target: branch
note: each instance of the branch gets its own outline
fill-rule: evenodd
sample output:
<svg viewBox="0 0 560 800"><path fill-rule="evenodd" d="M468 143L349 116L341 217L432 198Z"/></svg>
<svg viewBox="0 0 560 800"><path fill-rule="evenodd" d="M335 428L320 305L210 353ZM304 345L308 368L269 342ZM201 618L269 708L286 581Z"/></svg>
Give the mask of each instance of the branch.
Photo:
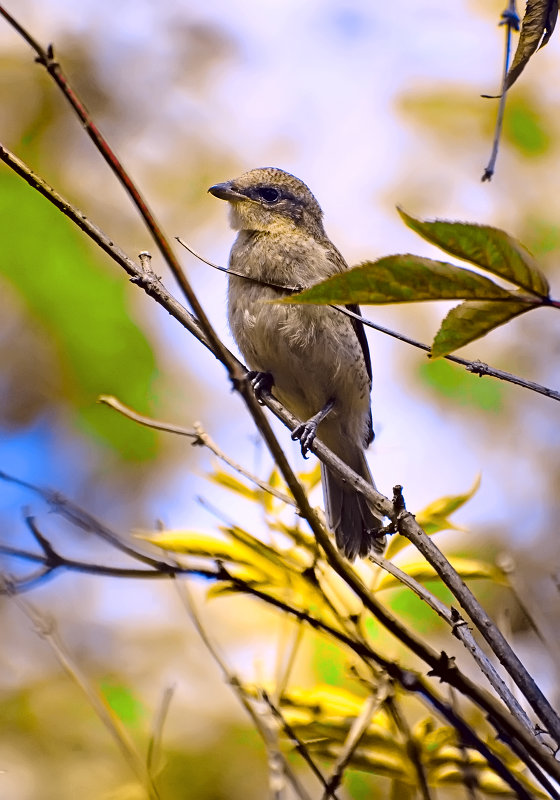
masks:
<svg viewBox="0 0 560 800"><path fill-rule="evenodd" d="M323 774L312 758L306 746L286 719L280 710L265 691L262 691L263 698L269 707L271 712L282 727L285 734L292 742L296 751L298 752L325 789L328 790L328 784ZM337 795L330 791L328 796L337 800Z"/></svg>
<svg viewBox="0 0 560 800"><path fill-rule="evenodd" d="M442 702L422 680L408 670L403 670L398 663L390 661L376 652L363 640L356 640L347 634L312 616L309 612L301 610L229 573L223 565L219 564L211 569L191 569L178 566L166 566L165 573L154 570L119 570L119 577L168 578L183 574L192 574L227 583L236 591L252 596L308 625L313 629L323 633L355 652L359 657L380 667L405 690L416 692L427 699L433 707ZM511 746L531 767L531 757L548 774L560 782L560 766L548 752L512 717L505 714L502 706L489 694L463 676L454 663L442 653L435 661L432 674L456 689L486 712L491 723L495 727L499 737ZM12 551L9 554L31 559L44 564L46 556L38 556L4 547L0 552ZM84 565L96 574L114 574L112 568L105 568L98 565ZM68 569L72 569L74 564L79 562L64 561ZM473 747L481 752L480 747L475 743ZM444 714L444 719L449 720Z"/></svg>
<svg viewBox="0 0 560 800"><path fill-rule="evenodd" d="M372 553L369 559L396 578L404 585L410 589L431 608L451 627L453 635L459 639L472 656L478 666L498 695L503 701L510 711L529 732L534 734L534 727L526 713L476 641L469 626L456 609L448 607L421 584L382 556Z"/></svg>
<svg viewBox="0 0 560 800"><path fill-rule="evenodd" d="M114 397L106 395L100 395L98 401L143 426L191 438L193 446L205 446L220 459L234 470L265 491L288 505L295 505L294 500L290 497L246 470L224 453L204 430L200 423L196 422L192 431L177 425L153 419L140 414L124 404Z"/></svg>
<svg viewBox="0 0 560 800"><path fill-rule="evenodd" d="M416 773L419 787L423 800L433 800L428 784L425 770L421 758L421 754L418 745L413 736L407 721L402 714L398 705L394 697L389 696L386 701L387 708L405 741L407 753Z"/></svg>
<svg viewBox="0 0 560 800"><path fill-rule="evenodd" d="M62 666L83 692L92 708L115 741L129 766L147 792L150 800L159 800L159 795L151 777L125 727L117 716L111 709L105 700L91 684L67 650L58 633L54 620L42 614L15 593L11 579L0 573L0 592L9 595L22 612L32 624L36 633L48 643Z"/></svg>
<svg viewBox="0 0 560 800"><path fill-rule="evenodd" d="M453 355L444 355L443 359L464 367L468 371L481 377L492 377L538 393L555 400L560 401L560 392L532 381L527 380L513 374L498 369L478 360L472 361ZM338 306L331 306L347 316L360 320L365 325L369 327L424 351L430 354L431 348L427 345L404 335L393 331L375 323L344 307Z"/></svg>
<svg viewBox="0 0 560 800"><path fill-rule="evenodd" d="M362 583L338 554L309 504L303 489L297 480L246 382L242 381L238 386L292 493L303 517L307 519L317 539L327 554L327 560L359 596L364 604L386 627L389 616L373 600ZM390 517L394 514L391 502L353 472L317 439L312 448L316 455L353 488L363 494L380 513ZM148 275L127 259L115 258L128 271L132 263L132 274L138 277L138 282L153 297L210 348L206 338L190 315L171 297L153 275ZM61 198L54 198L55 193L32 174L30 170L4 149L0 147L0 156L32 185L59 207ZM293 431L300 422L284 408L272 395L263 397L263 403ZM542 693L539 705L548 706L544 717L535 709L556 740L560 743L560 723ZM426 652L402 628L397 635L418 655L426 660ZM71 206L63 200L64 210L85 230L83 215L76 212L68 213ZM506 642L506 648L501 648L500 660L507 665L504 653L512 650ZM100 239L106 245L107 238L96 229L93 238ZM105 250L115 257L115 248L104 246ZM93 233L94 226L87 225L87 233ZM421 534L421 529L415 524L417 532ZM393 632L395 621L390 622ZM430 654L433 667L433 654ZM514 671L519 672L517 664Z"/></svg>
<svg viewBox="0 0 560 800"><path fill-rule="evenodd" d="M365 702L360 715L356 717L349 730L346 740L331 772L322 800L334 797L334 791L341 785L344 773L351 760L353 755L371 723L372 718L386 701L389 695L389 683L386 676L379 681L376 693L368 697Z"/></svg>
<svg viewBox="0 0 560 800"><path fill-rule="evenodd" d="M342 559L310 506L304 491L289 465L246 380L236 384L241 392L293 495L302 515L308 521L313 532L326 554L329 563L355 592L369 610L402 641L433 668L437 665L437 656L418 642L376 603L356 574ZM315 440L312 450L326 464L353 488L363 494L374 508L386 516L393 517L394 511L392 503L351 470L319 441ZM166 291L154 277L133 265L132 273L139 278L138 283L150 289L149 294L168 310L190 330L197 333L200 340L210 347L205 337L191 317ZM31 171L4 149L0 147L0 157L60 208L60 198L42 181L34 176ZM262 398L264 404L270 408L292 431L300 422L291 414L270 394ZM70 216L78 222L80 216L72 209ZM126 258L123 264L129 273L130 262ZM105 250L114 256L114 248L105 246ZM543 719L544 723L554 735L554 728ZM70 205L64 202L65 214L71 209ZM99 232L96 228L94 238L99 238ZM80 226L85 230L83 216ZM101 235L101 240L106 244L106 237ZM92 231L93 226L88 226L88 232ZM115 258L121 264L122 258ZM414 521L417 531L421 531ZM547 719L553 718L547 713Z"/></svg>
<svg viewBox="0 0 560 800"><path fill-rule="evenodd" d="M243 707L250 717L265 745L269 760L271 785L284 780L277 774L279 770L290 783L298 796L304 800L311 800L279 749L274 735L269 724L259 715L237 675L231 671L211 640L201 620L188 587L185 583L176 582L176 587L182 602L197 632L208 652L221 671L224 678L231 687ZM280 796L274 793L274 797Z"/></svg>
<svg viewBox="0 0 560 800"><path fill-rule="evenodd" d="M157 712L153 721L152 728L146 755L146 770L151 777L155 782L155 775L158 771L158 762L160 758L161 744L163 730L175 689L173 685L164 690Z"/></svg>
<svg viewBox="0 0 560 800"><path fill-rule="evenodd" d="M472 361L453 355L443 355L443 359L464 367L468 371L481 377L492 377L530 390L560 402L560 392L488 365L480 360ZM330 307L351 318L357 319L364 325L384 334L422 350L430 355L431 347L414 339L375 323L368 319L344 306L332 305ZM244 275L213 263L201 255L186 243L180 237L176 237L178 242L200 261L222 272L236 275L248 281L262 285L281 289L286 292L293 293L301 291L301 287L293 287L281 285ZM556 301L546 298L541 304L560 308L560 301Z"/></svg>
<svg viewBox="0 0 560 800"><path fill-rule="evenodd" d="M227 368L234 386L241 394L250 412L298 505L301 514L307 521L325 553L329 563L362 600L367 608L415 652L419 651L433 660L433 654L414 638L382 609L369 595L367 590L354 571L345 563L332 544L329 537L309 503L304 490L291 469L287 460L254 396L240 364L223 345L216 335L154 220L136 191L131 191L132 184L92 122L83 106L74 95L53 56L52 49L44 52L28 34L24 37L38 53L39 59L54 78L79 115L89 134L128 190L156 239L158 246L178 280L196 315L202 339L217 357ZM368 485L318 442L314 449L327 464L351 486L366 496L374 508L389 516L394 516L391 502ZM539 692L537 712L542 715L542 721L560 742L560 722L543 696ZM265 405L275 409L275 413L285 421L294 418L269 397ZM143 273L139 276L141 282L153 283L153 276ZM14 19L0 7L0 13L14 25ZM504 647L503 662L508 663L507 651ZM21 26L16 25L17 30L22 33ZM33 185L33 180L25 179ZM416 524L417 532L422 532Z"/></svg>
<svg viewBox="0 0 560 800"><path fill-rule="evenodd" d="M482 182L490 181L494 173L500 140L508 88L508 74L511 52L511 37L512 31L519 31L519 26L520 20L516 10L516 4L515 0L508 0L508 8L502 13L501 18L500 26L505 26L505 47L502 84L492 150L490 159L481 178Z"/></svg>
<svg viewBox="0 0 560 800"><path fill-rule="evenodd" d="M397 497L402 506L398 512L396 522L398 531L412 542L436 571L444 583L448 587L472 620L495 654L526 698L532 708L544 724L556 743L560 743L560 719L531 676L513 651L506 639L444 556L416 522L413 515L406 511L400 491L402 487L395 487Z"/></svg>

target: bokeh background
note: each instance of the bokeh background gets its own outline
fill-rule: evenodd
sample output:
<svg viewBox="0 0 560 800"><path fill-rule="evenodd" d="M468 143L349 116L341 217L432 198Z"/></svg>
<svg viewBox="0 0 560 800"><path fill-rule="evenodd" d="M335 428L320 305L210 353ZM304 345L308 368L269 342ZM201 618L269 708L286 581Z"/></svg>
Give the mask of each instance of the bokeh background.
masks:
<svg viewBox="0 0 560 800"><path fill-rule="evenodd" d="M400 251L438 257L437 251L405 228L394 209L397 203L416 216L465 220L501 226L529 246L557 288L560 239L558 179L559 60L557 37L533 59L509 97L501 152L492 184L479 182L490 152L496 104L479 96L498 93L504 33L497 25L505 0L394 0L390 4L350 0L206 0L123 0L18 0L7 7L44 44L52 41L67 73L170 236L181 236L209 259L225 265L232 240L224 205L205 193L208 186L257 166L281 166L306 181L324 208L327 232L351 264ZM259 529L260 513L207 481L214 462L207 453L179 439L142 429L96 403L99 394L114 394L141 412L188 426L198 419L225 451L266 477L271 465L221 366L50 205L4 167L0 171L0 468L22 479L57 489L121 532L165 526L214 530L218 520L198 499L203 496L230 518ZM477 378L445 362L429 363L420 352L372 331L368 332L374 367L373 416L377 437L369 459L379 487L386 494L399 482L413 511L444 495L464 492L481 472L481 488L456 518L466 531L439 537L454 552L512 556L516 584L550 644L558 637L558 595L553 578L559 563L560 430L557 403L513 386ZM165 732L166 783L170 798L263 798L267 785L263 748L192 630L172 587L66 574L37 589L27 598L55 620L60 635L79 665L113 705L139 742L143 742L166 686L177 686ZM78 689L13 601L0 602L0 795L19 800L136 796L125 763ZM81 209L132 256L153 246L126 196L23 41L2 21L0 25L0 139ZM558 388L560 317L551 309L524 316L464 350L464 355ZM274 658L270 614L252 603L214 601L204 607L205 618L236 668L248 679L266 680ZM22 515L29 511L64 552L110 563L117 560L95 540L64 523L27 490L0 483L1 541L32 548ZM542 646L512 596L479 581L476 591L503 625L514 632L517 649L553 700L557 699L557 661ZM364 309L374 320L429 343L449 305L435 303ZM181 260L214 325L233 349L225 318L225 278L182 251ZM296 667L302 684L338 683L347 666L312 636ZM371 776L351 774L348 795L359 798L384 789ZM409 620L419 609L395 593L395 607ZM278 429L296 467L303 466L286 430ZM424 619L423 632L438 637L437 624ZM19 575L22 565L4 560L4 569ZM156 255L153 268L173 285Z"/></svg>

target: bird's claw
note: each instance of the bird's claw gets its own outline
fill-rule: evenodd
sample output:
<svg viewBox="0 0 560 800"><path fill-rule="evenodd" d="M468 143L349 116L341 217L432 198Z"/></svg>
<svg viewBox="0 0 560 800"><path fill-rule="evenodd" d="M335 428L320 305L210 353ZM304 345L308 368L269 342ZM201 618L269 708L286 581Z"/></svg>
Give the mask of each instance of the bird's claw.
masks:
<svg viewBox="0 0 560 800"><path fill-rule="evenodd" d="M270 394L272 386L274 385L274 380L272 374L268 372L253 371L249 371L246 376L250 381L258 401L262 404L262 397L266 395Z"/></svg>
<svg viewBox="0 0 560 800"><path fill-rule="evenodd" d="M302 456L306 459L308 458L307 454L313 443L316 436L317 428L317 424L313 419L299 425L294 430L291 435L291 440L299 440L301 447Z"/></svg>

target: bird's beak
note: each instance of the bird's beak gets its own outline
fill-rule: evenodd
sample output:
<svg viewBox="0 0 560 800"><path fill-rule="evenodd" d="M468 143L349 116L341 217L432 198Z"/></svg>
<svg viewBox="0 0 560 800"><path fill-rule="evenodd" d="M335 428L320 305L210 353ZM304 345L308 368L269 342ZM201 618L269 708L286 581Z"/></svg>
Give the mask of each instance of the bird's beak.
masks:
<svg viewBox="0 0 560 800"><path fill-rule="evenodd" d="M228 201L237 201L246 200L246 197L235 189L232 182L219 183L212 186L208 189L209 193L218 198Z"/></svg>

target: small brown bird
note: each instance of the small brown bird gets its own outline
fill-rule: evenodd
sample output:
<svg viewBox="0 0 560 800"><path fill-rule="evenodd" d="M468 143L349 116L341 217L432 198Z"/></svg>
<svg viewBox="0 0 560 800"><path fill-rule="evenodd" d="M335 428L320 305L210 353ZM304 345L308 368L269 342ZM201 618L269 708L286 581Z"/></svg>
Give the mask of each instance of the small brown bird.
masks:
<svg viewBox="0 0 560 800"><path fill-rule="evenodd" d="M276 168L253 169L234 180L212 186L208 192L229 202L231 227L239 231L230 256L229 268L251 279L229 276L228 313L232 333L260 388L271 388L278 399L303 422L292 434L300 440L304 457L315 435L350 467L374 486L363 451L374 440L370 405L371 363L363 324L327 306L274 304L270 302L287 294L295 287L303 288L349 268L325 233L320 206L307 186L293 175ZM321 465L327 523L334 532L338 548L350 559L366 555L372 549L383 551L384 538L379 532L382 524L362 496Z"/></svg>

